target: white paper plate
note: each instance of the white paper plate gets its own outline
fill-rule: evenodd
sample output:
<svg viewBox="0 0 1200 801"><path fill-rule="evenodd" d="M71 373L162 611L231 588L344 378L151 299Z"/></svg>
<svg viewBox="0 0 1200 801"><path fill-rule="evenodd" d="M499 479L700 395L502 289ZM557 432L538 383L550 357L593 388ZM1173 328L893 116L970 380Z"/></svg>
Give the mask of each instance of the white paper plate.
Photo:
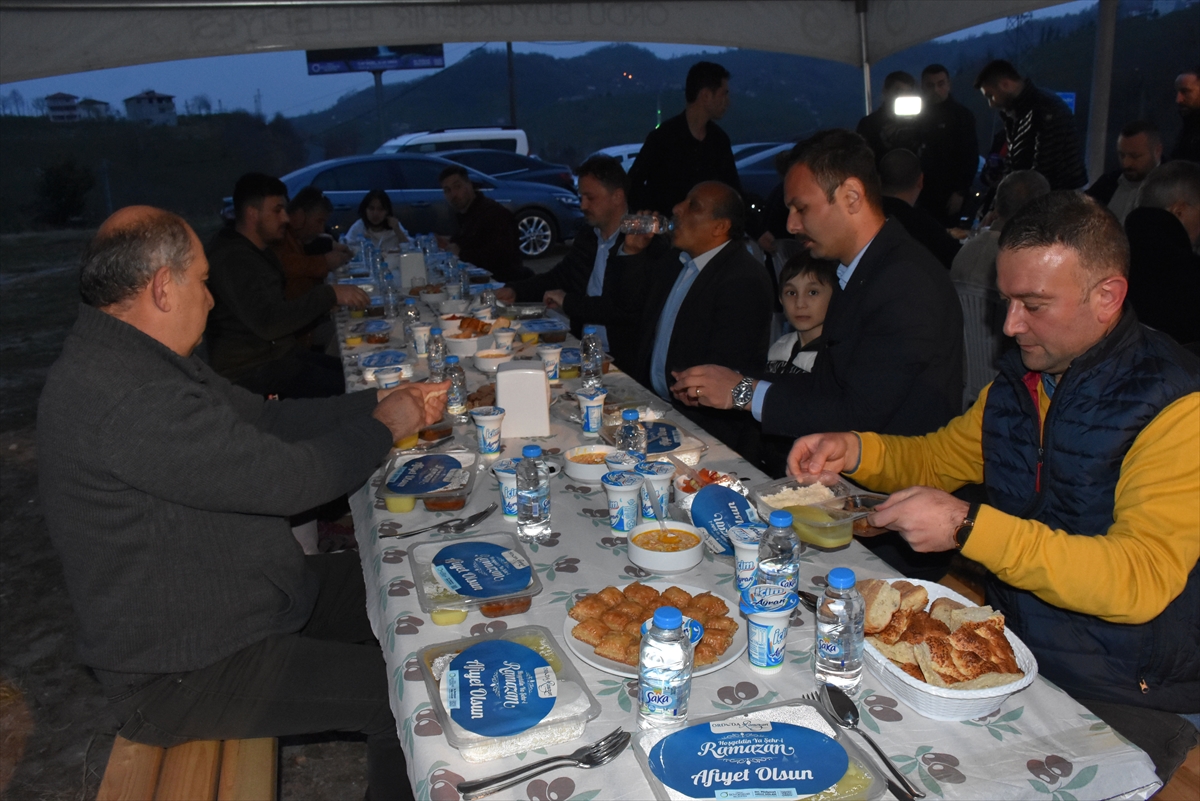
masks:
<svg viewBox="0 0 1200 801"><path fill-rule="evenodd" d="M730 617L739 622L739 627L729 648L716 662L694 670L693 677L703 676L717 671L736 661L746 650L748 644L746 630L740 619L737 603L726 596L696 586L667 581L643 582L660 592L675 586L693 595L709 592L726 603L730 611ZM593 647L573 637L571 633L579 622L567 615L563 625L563 640L575 656L585 663L604 672L626 678L638 678L638 672L636 667L595 655Z"/></svg>

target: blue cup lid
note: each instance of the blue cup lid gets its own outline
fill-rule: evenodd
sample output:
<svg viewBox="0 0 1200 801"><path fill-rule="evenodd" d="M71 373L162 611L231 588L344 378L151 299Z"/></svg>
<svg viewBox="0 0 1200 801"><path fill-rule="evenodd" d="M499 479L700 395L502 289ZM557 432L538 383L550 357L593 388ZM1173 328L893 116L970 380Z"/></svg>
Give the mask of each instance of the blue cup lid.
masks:
<svg viewBox="0 0 1200 801"><path fill-rule="evenodd" d="M656 609L653 616L654 626L663 629L672 629L679 628L682 624L682 614L680 610L672 606L663 606Z"/></svg>
<svg viewBox="0 0 1200 801"><path fill-rule="evenodd" d="M831 570L827 575L827 582L829 586L835 589L848 589L854 586L856 582L856 578L855 573L851 569L843 567L839 567Z"/></svg>
<svg viewBox="0 0 1200 801"><path fill-rule="evenodd" d="M626 409L622 411L622 419L628 421L637 421L639 418L638 411L635 409Z"/></svg>
<svg viewBox="0 0 1200 801"><path fill-rule="evenodd" d="M582 330L584 335L594 334L598 333L598 326L594 325L585 325Z"/></svg>
<svg viewBox="0 0 1200 801"><path fill-rule="evenodd" d="M431 336L439 336L442 334L442 330L439 326L434 328L432 328L430 332Z"/></svg>
<svg viewBox="0 0 1200 801"><path fill-rule="evenodd" d="M790 512L783 510L773 510L769 517L769 522L772 527L786 528L791 526L793 522L793 517Z"/></svg>
<svg viewBox="0 0 1200 801"><path fill-rule="evenodd" d="M542 456L542 450L539 445L525 445L522 450L523 457L528 458L536 458Z"/></svg>
<svg viewBox="0 0 1200 801"><path fill-rule="evenodd" d="M651 461L638 463L633 470L639 474L652 477L673 476L676 468L671 464L666 462L656 461Z"/></svg>
<svg viewBox="0 0 1200 801"><path fill-rule="evenodd" d="M639 487L645 482L645 477L629 471L613 471L603 475L601 479L603 485L615 488L632 488Z"/></svg>

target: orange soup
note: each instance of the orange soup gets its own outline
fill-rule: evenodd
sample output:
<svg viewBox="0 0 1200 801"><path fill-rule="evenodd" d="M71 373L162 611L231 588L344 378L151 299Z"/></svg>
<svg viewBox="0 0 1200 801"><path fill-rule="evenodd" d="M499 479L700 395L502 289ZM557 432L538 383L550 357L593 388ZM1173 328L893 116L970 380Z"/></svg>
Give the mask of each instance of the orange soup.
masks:
<svg viewBox="0 0 1200 801"><path fill-rule="evenodd" d="M674 529L670 529L665 533L660 529L642 532L634 537L633 542L639 547L645 550L663 552L674 552L687 550L699 544L699 538L690 532Z"/></svg>
<svg viewBox="0 0 1200 801"><path fill-rule="evenodd" d="M571 456L570 460L576 463L594 465L604 464L607 454L603 452L590 452Z"/></svg>

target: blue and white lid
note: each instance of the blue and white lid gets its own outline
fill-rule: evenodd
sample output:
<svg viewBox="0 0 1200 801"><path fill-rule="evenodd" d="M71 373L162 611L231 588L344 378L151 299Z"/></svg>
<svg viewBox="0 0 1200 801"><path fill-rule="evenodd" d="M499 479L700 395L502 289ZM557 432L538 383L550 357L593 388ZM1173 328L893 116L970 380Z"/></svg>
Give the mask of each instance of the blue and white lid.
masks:
<svg viewBox="0 0 1200 801"><path fill-rule="evenodd" d="M581 363L581 353L579 348L575 347L565 347L561 349L560 359L562 364L569 365L576 365ZM585 328L585 336L586 334L586 326Z"/></svg>
<svg viewBox="0 0 1200 801"><path fill-rule="evenodd" d="M392 324L384 320L368 320L363 327L364 332L368 334L390 332L393 328Z"/></svg>
<svg viewBox="0 0 1200 801"><path fill-rule="evenodd" d="M656 422L645 422L644 426L647 436L647 454L665 453L676 450L682 445L682 435L677 427L668 423Z"/></svg>
<svg viewBox="0 0 1200 801"><path fill-rule="evenodd" d="M656 461L647 461L637 464L634 469L635 473L649 477L669 479L675 474L675 466L668 462Z"/></svg>
<svg viewBox="0 0 1200 801"><path fill-rule="evenodd" d="M605 474L601 479L603 486L619 489L632 489L640 487L646 478L631 471L614 471Z"/></svg>
<svg viewBox="0 0 1200 801"><path fill-rule="evenodd" d="M705 544L717 554L732 554L733 550L727 532L734 527L761 524L761 520L752 505L744 496L725 486L713 484L702 487L694 496L689 512L694 526L703 530L706 534Z"/></svg>
<svg viewBox="0 0 1200 801"><path fill-rule="evenodd" d="M526 588L531 581L531 568L529 562L518 552L495 543L482 541L465 541L448 545L437 552L432 559L433 572L438 582L453 592L473 598L490 598L514 593Z"/></svg>
<svg viewBox="0 0 1200 801"><path fill-rule="evenodd" d="M404 352L396 350L384 350L369 355L363 358L360 363L363 368L373 368L395 366L400 365L406 361L407 357Z"/></svg>
<svg viewBox="0 0 1200 801"><path fill-rule="evenodd" d="M468 731L484 736L499 737L517 734L536 726L553 708L558 692L557 676L544 658L535 651L517 643L498 639L481 642L465 649L452 660L442 680L447 690L445 705L453 721Z"/></svg>
<svg viewBox="0 0 1200 801"><path fill-rule="evenodd" d="M597 387L590 389L582 389L576 392L576 397L591 401L605 397L608 393L608 389L603 387Z"/></svg>
<svg viewBox="0 0 1200 801"><path fill-rule="evenodd" d="M624 451L616 451L606 455L605 459L606 465L613 469L622 468L628 471L634 469L638 463L645 462L645 455L638 453L632 453Z"/></svg>
<svg viewBox="0 0 1200 801"><path fill-rule="evenodd" d="M517 464L521 459L520 456L515 458L508 458L500 460L494 463L491 468L494 473L501 473L510 474L515 476L516 472Z"/></svg>
<svg viewBox="0 0 1200 801"><path fill-rule="evenodd" d="M466 485L469 473L458 459L447 454L429 454L415 457L396 468L386 482L387 489L395 494L415 495L443 490L451 490Z"/></svg>
<svg viewBox="0 0 1200 801"><path fill-rule="evenodd" d="M736 526L726 530L726 534L732 544L747 546L756 546L760 543L762 535L765 529L758 526Z"/></svg>

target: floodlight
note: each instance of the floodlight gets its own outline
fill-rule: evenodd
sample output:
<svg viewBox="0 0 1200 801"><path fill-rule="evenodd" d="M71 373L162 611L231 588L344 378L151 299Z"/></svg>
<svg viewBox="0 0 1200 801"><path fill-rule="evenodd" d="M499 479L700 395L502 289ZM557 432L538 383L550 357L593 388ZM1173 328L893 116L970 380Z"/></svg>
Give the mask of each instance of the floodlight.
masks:
<svg viewBox="0 0 1200 801"><path fill-rule="evenodd" d="M922 105L922 98L918 95L902 95L895 98L894 105L894 114L897 116L916 116L921 113Z"/></svg>

